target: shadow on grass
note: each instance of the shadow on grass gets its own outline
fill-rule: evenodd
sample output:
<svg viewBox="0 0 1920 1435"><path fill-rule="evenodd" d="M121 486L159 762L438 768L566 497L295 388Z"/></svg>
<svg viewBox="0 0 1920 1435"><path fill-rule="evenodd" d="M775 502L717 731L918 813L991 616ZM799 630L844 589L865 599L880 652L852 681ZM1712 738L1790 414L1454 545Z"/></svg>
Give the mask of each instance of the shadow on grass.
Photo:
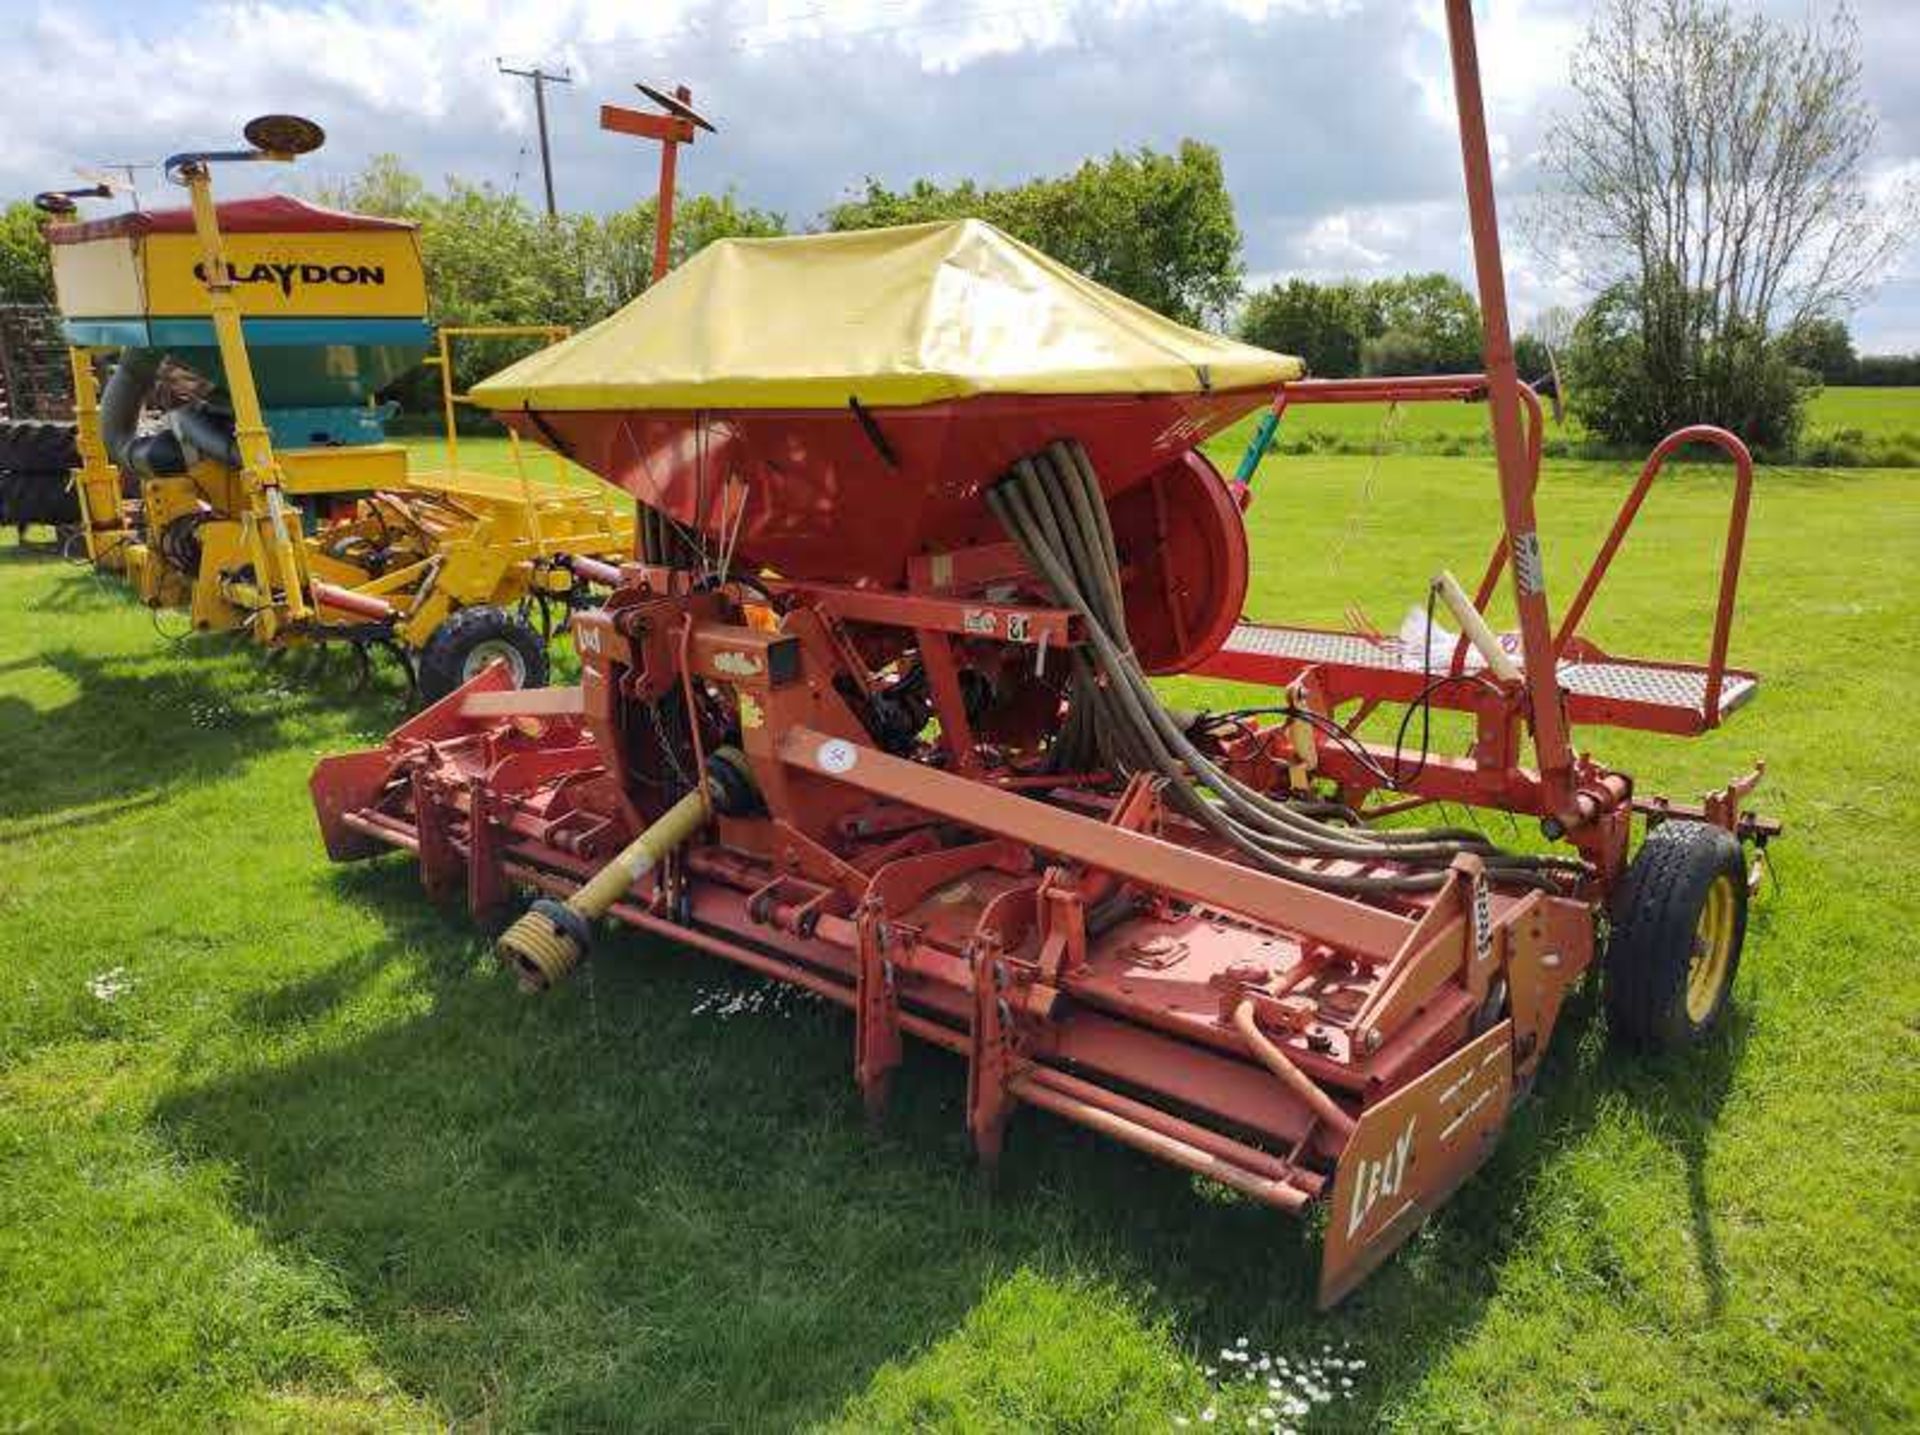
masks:
<svg viewBox="0 0 1920 1435"><path fill-rule="evenodd" d="M778 1429L831 1417L879 1369L954 1331L988 1292L1018 1268L1125 1290L1203 1351L1251 1331L1277 1353L1349 1341L1369 1358L1368 1385L1345 1414L1364 1421L1404 1392L1476 1323L1510 1248L1527 1240L1527 1194L1553 1151L1578 1139L1610 1092L1639 1102L1688 1159L1705 1277L1718 1302L1722 1280L1699 1172L1714 1119L1741 1055L1740 1029L1693 1060L1642 1067L1607 1051L1591 991L1571 1002L1535 1097L1520 1107L1495 1158L1395 1260L1330 1316L1311 1308L1318 1249L1288 1221L1034 1111L1016 1118L997 1187L989 1194L972 1167L962 1127L963 1066L915 1043L884 1131L869 1132L850 1079L851 1020L836 1007L762 984L723 962L628 935L612 939L572 983L542 1001L518 997L463 916L427 907L410 864L392 861L334 871L335 895L380 915L382 935L315 976L243 1002L237 1016L269 1041L299 1029L307 1055L218 1078L167 1099L157 1116L172 1141L238 1169L241 1203L268 1235L340 1273L387 1370L449 1417L517 1428ZM351 1014L373 985L403 985L418 1016L369 1029ZM740 1011L720 1016L714 991L747 995Z"/></svg>
<svg viewBox="0 0 1920 1435"><path fill-rule="evenodd" d="M9 754L7 782L0 784L0 822L26 819L37 833L96 821L161 801L169 792L230 776L238 765L284 744L287 723L319 711L343 711L376 725L390 725L401 717L401 705L379 687L353 694L343 676L277 674L244 648L217 651L214 639L187 660L163 647L132 656L94 654L68 646L7 666L7 671L51 669L75 690L57 706L43 707L11 695L0 697L0 750Z"/></svg>
<svg viewBox="0 0 1920 1435"><path fill-rule="evenodd" d="M113 576L90 567L78 567L68 564L68 571L56 578L41 595L27 605L27 611L42 615L92 612L115 608L137 608L141 606L125 583Z"/></svg>

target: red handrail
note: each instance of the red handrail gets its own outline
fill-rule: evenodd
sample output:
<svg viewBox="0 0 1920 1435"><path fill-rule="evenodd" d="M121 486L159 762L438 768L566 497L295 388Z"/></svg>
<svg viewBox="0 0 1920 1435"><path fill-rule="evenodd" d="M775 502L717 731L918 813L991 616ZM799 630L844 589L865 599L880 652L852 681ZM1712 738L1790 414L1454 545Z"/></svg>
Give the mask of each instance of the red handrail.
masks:
<svg viewBox="0 0 1920 1435"><path fill-rule="evenodd" d="M1753 476L1753 459L1743 440L1725 429L1709 425L1693 425L1671 433L1652 451L1561 623L1553 645L1556 660L1563 656L1653 483L1674 451L1693 443L1703 443L1720 448L1732 458L1736 469L1735 490L1722 562L1718 604L1711 643L1702 717L1708 727L1717 726L1732 617L1744 547Z"/></svg>

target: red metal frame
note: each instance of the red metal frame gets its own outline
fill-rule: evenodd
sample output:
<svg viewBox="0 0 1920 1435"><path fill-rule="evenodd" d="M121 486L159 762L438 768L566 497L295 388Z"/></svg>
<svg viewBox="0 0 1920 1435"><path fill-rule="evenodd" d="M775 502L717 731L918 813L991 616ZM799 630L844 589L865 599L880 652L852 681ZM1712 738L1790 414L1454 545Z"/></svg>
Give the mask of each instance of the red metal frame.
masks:
<svg viewBox="0 0 1920 1435"><path fill-rule="evenodd" d="M1488 375L1286 386L1273 403L1486 398L1493 410L1505 533L1478 599L1511 567L1527 658L1518 681L1455 675L1444 701L1475 713L1479 739L1468 758L1429 757L1403 784L1412 801L1454 800L1547 818L1588 861L1528 884L1469 852L1408 888L1339 895L1315 882L1404 870L1371 855L1306 857L1314 882L1257 870L1168 799L1165 775L1056 771L1047 740L1062 719L1079 623L1053 604L986 511L981 484L1066 433L1082 441L1105 487L1129 628L1191 667L1244 590L1244 537L1229 492L1189 450L1247 405L1248 394L972 400L871 414L542 415L588 464L695 531L736 535L752 569L629 563L604 607L575 616L579 689L516 695L498 666L396 730L384 748L324 760L311 783L329 855L343 861L393 847L416 855L428 893L491 914L511 888L565 898L595 878L634 873L605 915L813 992L854 1012L851 1070L870 1110L883 1103L906 1036L965 1059L967 1128L981 1160L997 1160L1018 1107L1038 1107L1288 1212L1332 1196L1320 1296L1337 1301L1485 1159L1515 1091L1534 1076L1566 993L1594 960L1595 913L1624 870L1635 798L1630 780L1572 752L1566 728L1592 694L1564 691L1559 659L1588 651L1573 634L1671 446L1651 459L1554 642L1533 525L1541 437L1537 402L1513 372L1468 0L1448 0L1467 184L1486 325ZM1318 776L1356 805L1379 792L1384 751L1316 741L1301 712L1415 697L1421 676L1375 663L1286 662L1290 718L1200 738L1239 782L1288 795ZM664 812L685 813L694 786L710 794L707 827L656 865L609 864ZM1707 680L1718 700L1751 473L1742 467ZM878 715L922 681L937 740L914 708L905 733ZM1702 811L1731 827L1757 773L1710 799ZM737 471L757 479L738 501L715 476ZM708 756L751 790L725 796ZM1537 767L1521 766L1522 726L1531 728ZM1230 642L1205 670L1237 661Z"/></svg>
<svg viewBox="0 0 1920 1435"><path fill-rule="evenodd" d="M1535 752L1550 797L1563 821L1577 816L1573 802L1573 757L1551 645L1551 628L1534 501L1535 473L1529 470L1527 448L1521 425L1520 387L1509 327L1503 262L1471 4L1449 0L1447 16L1453 76L1483 331L1489 405L1516 608L1520 625Z"/></svg>
<svg viewBox="0 0 1920 1435"><path fill-rule="evenodd" d="M1652 451L1546 648L1552 703L1542 703L1532 660L1518 683L1469 672L1470 644L1463 633L1446 670L1457 681L1434 689L1429 673L1393 661L1386 647L1361 660L1317 655L1352 643L1357 635L1313 628L1266 629L1247 624L1196 670L1208 676L1292 690L1306 684L1323 710L1358 701L1353 727L1381 704L1419 702L1476 715L1477 736L1469 759L1427 756L1391 791L1409 794L1394 811L1432 801L1469 802L1537 816L1571 839L1607 875L1617 871L1625 848L1620 822L1632 804L1631 783L1578 756L1556 777L1538 727L1544 709L1558 714L1563 741L1577 722L1692 736L1718 726L1727 711L1752 697L1758 678L1727 663L1751 498L1753 462L1743 442L1725 430L1701 424L1672 433ZM1707 662L1650 661L1606 654L1578 631L1658 476L1673 453L1695 443L1719 448L1734 464L1734 486ZM1276 419L1297 405L1492 401L1492 382L1487 375L1455 375L1299 381L1282 386L1269 407ZM1356 742L1370 763L1338 745L1321 745L1314 770L1337 781L1356 803L1382 790L1376 769L1401 762L1402 754L1383 744ZM1520 478L1530 509L1542 462L1543 417L1538 397L1528 385L1516 382L1515 395L1526 418ZM1503 504L1504 524L1473 596L1474 608L1485 612L1503 571L1514 570L1513 505ZM1537 763L1523 768L1516 759L1521 722L1531 729ZM1761 829L1733 804L1722 824L1748 837ZM1533 597L1542 617L1548 614L1543 576ZM1298 760L1281 733L1283 751L1267 755L1285 763ZM1575 676L1587 672L1607 680L1584 686ZM1522 648L1528 648L1523 609Z"/></svg>
<svg viewBox="0 0 1920 1435"><path fill-rule="evenodd" d="M666 275L670 266L670 246L674 215L678 147L695 142L696 126L693 120L682 114L641 111L605 103L600 108L600 129L657 142L661 146L656 196L656 223L651 279L656 283ZM689 86L679 85L671 96L683 106L690 105L693 97Z"/></svg>

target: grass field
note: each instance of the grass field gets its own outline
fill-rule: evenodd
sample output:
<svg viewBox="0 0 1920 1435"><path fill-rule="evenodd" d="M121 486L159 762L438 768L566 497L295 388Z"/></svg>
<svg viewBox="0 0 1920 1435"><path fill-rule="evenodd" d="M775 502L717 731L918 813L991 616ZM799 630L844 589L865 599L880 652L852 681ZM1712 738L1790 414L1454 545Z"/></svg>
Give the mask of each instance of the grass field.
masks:
<svg viewBox="0 0 1920 1435"><path fill-rule="evenodd" d="M1689 797L1764 754L1766 806L1790 824L1740 972L1734 1020L1697 1058L1644 1064L1612 1052L1590 994L1565 1016L1536 1098L1519 1110L1496 1157L1405 1251L1333 1315L1313 1314L1310 1233L1043 1116L1017 1117L997 1192L981 1189L966 1157L959 1064L914 1050L887 1131L869 1136L850 1077L851 1022L689 954L621 939L548 1000L520 999L462 918L429 908L404 861L335 869L321 855L304 785L316 756L373 741L395 720L395 693L351 695L343 673L297 674L228 648L171 648L121 590L47 555L0 547L0 1256L0 1431L161 1429L1169 1429L1214 1409L1212 1428L1599 1429L1909 1429L1920 1417L1920 960L1920 893L1910 873L1912 714L1920 697L1920 485L1909 474L1769 473L1757 498L1735 659L1766 674L1758 702L1725 730L1691 744L1594 731L1588 743L1653 786ZM1258 613L1335 620L1356 600L1390 627L1440 561L1476 571L1493 487L1474 460L1271 459L1253 513ZM1676 471L1603 601L1594 637L1629 654L1700 653L1727 478L1704 465ZM1624 489L1624 467L1552 463L1542 483L1550 571L1562 593ZM1306 1420L1282 1418L1219 1352L1240 1340L1328 1391Z"/></svg>
<svg viewBox="0 0 1920 1435"><path fill-rule="evenodd" d="M1375 450L1444 456L1483 452L1490 448L1484 404L1435 403L1403 406L1391 416L1385 405L1331 405L1299 407L1285 415L1278 444L1284 453L1372 454ZM1811 399L1802 446L1810 462L1843 467L1864 461L1920 466L1920 388L1826 388ZM1545 436L1549 453L1578 456L1588 437L1571 416L1562 425L1550 422ZM1219 446L1237 459L1251 435L1252 420L1247 420L1224 436Z"/></svg>
<svg viewBox="0 0 1920 1435"><path fill-rule="evenodd" d="M1824 388L1814 399L1809 416L1814 427L1825 430L1853 428L1874 436L1920 438L1920 388L1898 388Z"/></svg>

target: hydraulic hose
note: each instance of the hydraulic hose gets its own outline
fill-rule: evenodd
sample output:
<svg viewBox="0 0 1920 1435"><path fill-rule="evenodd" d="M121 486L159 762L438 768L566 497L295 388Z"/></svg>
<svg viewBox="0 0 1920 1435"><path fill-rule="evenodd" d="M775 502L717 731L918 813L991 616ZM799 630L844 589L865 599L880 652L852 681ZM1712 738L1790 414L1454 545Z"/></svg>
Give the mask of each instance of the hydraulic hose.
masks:
<svg viewBox="0 0 1920 1435"><path fill-rule="evenodd" d="M1461 852L1477 853L1496 877L1539 884L1563 860L1505 852L1472 829L1454 828L1375 832L1319 820L1321 805L1281 802L1239 781L1209 758L1158 700L1127 639L1118 555L1098 478L1079 444L1058 443L1018 463L985 495L990 508L1036 572L1083 621L1088 644L1076 651L1069 724L1062 738L1078 747L1090 739L1106 749L1097 755L1120 770L1148 770L1170 779L1166 793L1179 810L1234 846L1258 866L1316 886L1350 892L1428 891L1446 881L1446 869ZM1300 861L1334 859L1402 869L1391 874L1337 873ZM1074 722L1074 709L1084 709L1089 721Z"/></svg>
<svg viewBox="0 0 1920 1435"><path fill-rule="evenodd" d="M99 407L102 438L110 458L124 470L152 475L134 445L139 436L139 421L166 354L159 349L125 347L100 394ZM195 402L169 410L165 419L176 435L198 453L218 461L231 470L241 467L241 454L233 433Z"/></svg>

